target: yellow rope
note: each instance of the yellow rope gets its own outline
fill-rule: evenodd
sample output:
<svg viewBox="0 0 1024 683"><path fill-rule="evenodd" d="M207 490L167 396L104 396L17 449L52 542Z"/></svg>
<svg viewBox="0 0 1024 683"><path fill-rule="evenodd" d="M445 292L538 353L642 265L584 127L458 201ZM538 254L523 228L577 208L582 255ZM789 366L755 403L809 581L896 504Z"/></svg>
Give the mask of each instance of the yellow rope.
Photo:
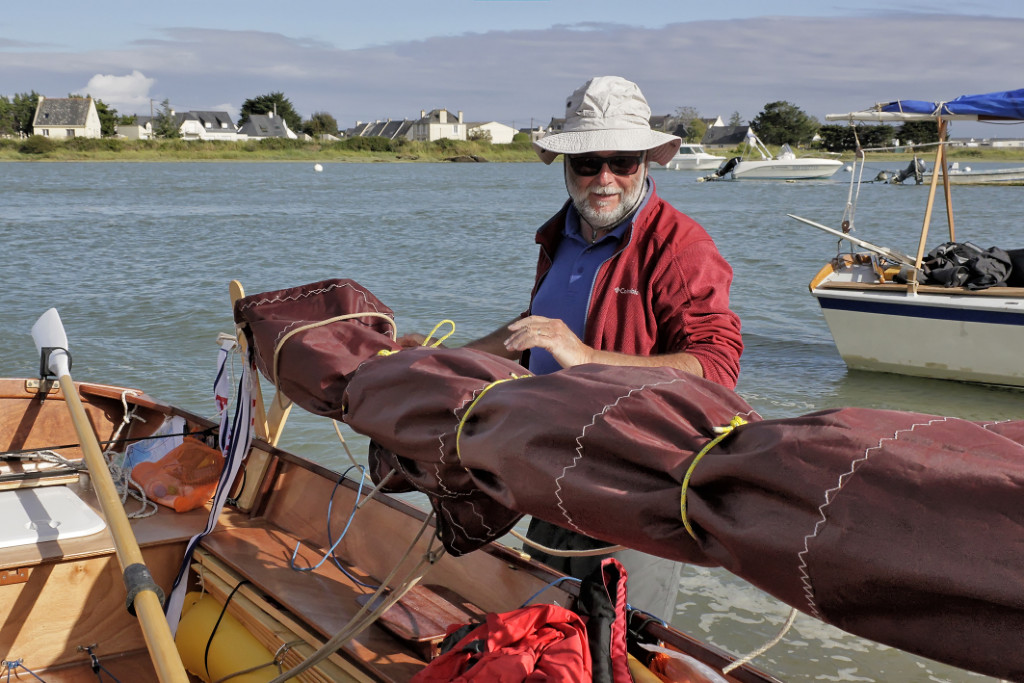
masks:
<svg viewBox="0 0 1024 683"><path fill-rule="evenodd" d="M715 427L715 431L718 435L713 439L693 458L682 483L681 500L681 517L685 528L689 534L695 541L699 541L688 519L687 512L687 493L689 482L696 466L703 457L737 427L747 423L744 419L738 415L733 418L728 425L721 427Z"/></svg>
<svg viewBox="0 0 1024 683"><path fill-rule="evenodd" d="M499 384L531 375L512 375L511 377L497 380L487 385L473 400L469 405L459 422L456 435L456 453L457 459L461 462L460 448L459 443L463 429L471 412L478 402L490 389Z"/></svg>
<svg viewBox="0 0 1024 683"><path fill-rule="evenodd" d="M282 337L275 346L273 353L273 363L271 380L276 389L280 390L278 375L279 354L285 342L298 333L342 321L367 317L380 318L389 324L391 328L390 338L394 341L397 337L397 328L394 320L385 314L376 312L363 312L341 315L325 320L307 324L294 328Z"/></svg>
<svg viewBox="0 0 1024 683"><path fill-rule="evenodd" d="M439 346L455 332L455 323L451 320L446 319L439 322L431 331L422 342L422 346L427 346L430 341L436 332L445 324L450 325L451 329L448 333L441 337L430 346L434 348Z"/></svg>

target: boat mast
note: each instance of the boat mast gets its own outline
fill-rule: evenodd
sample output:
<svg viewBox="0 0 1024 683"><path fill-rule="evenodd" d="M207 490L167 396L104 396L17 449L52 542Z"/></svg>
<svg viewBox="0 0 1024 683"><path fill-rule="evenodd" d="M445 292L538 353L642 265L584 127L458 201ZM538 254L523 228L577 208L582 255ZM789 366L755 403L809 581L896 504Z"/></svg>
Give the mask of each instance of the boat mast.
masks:
<svg viewBox="0 0 1024 683"><path fill-rule="evenodd" d="M912 291L916 292L918 284L917 275L921 268L935 197L939 175L942 175L949 230L949 241L955 241L955 233L950 184L946 166L945 143L948 121L940 117L938 121L938 135L939 139L930 183L929 192L918 249L915 261L915 270L909 282Z"/></svg>

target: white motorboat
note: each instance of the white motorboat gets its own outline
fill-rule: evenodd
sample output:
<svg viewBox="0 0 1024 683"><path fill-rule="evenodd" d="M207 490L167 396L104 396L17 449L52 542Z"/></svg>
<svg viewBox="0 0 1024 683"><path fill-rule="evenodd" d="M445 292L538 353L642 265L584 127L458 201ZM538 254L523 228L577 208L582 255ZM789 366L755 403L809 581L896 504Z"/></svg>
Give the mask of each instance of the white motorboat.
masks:
<svg viewBox="0 0 1024 683"><path fill-rule="evenodd" d="M667 163L666 168L672 170L709 170L718 168L726 158L722 156L718 156L707 153L700 144L683 144L676 155Z"/></svg>
<svg viewBox="0 0 1024 683"><path fill-rule="evenodd" d="M855 203L847 207L842 232L797 216L791 217L833 234L863 250L838 253L812 280L809 289L820 305L840 355L850 368L935 378L1024 387L1024 365L1020 351L1024 346L1024 274L1014 268L1012 255L999 287L967 280L966 286L935 285L935 270L924 269L925 246L939 178L943 177L949 227L949 242L956 243L950 187L956 174L947 166L943 144L938 146L933 167L944 171L930 177L930 189L916 256L910 256L852 237ZM961 97L947 103L893 102L870 111L828 115L828 120L871 121L937 120L940 140L944 139L948 120L1021 120L1024 90L1018 91ZM850 182L859 182L856 168ZM857 160L862 174L864 158ZM968 262L961 265L971 271L972 265Z"/></svg>
<svg viewBox="0 0 1024 683"><path fill-rule="evenodd" d="M969 166L962 166L957 162L952 162L947 168L947 176L951 184L972 185L1024 185L1024 167L1008 168L988 168L976 169ZM932 173L929 169L922 174L922 183L930 183Z"/></svg>
<svg viewBox="0 0 1024 683"><path fill-rule="evenodd" d="M759 138L750 131L747 137L743 155L726 160L713 174L707 176L702 180L716 180L728 176L734 179L755 179L798 180L831 178L844 164L836 159L813 157L797 157L788 144L783 144L778 155L772 155ZM749 158L755 151L760 158Z"/></svg>

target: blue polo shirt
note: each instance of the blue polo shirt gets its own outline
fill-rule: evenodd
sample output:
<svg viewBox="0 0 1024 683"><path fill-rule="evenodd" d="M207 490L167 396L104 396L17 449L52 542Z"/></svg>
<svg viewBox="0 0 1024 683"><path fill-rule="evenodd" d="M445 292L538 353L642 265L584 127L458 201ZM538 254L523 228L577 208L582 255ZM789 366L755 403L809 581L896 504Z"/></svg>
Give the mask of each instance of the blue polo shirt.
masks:
<svg viewBox="0 0 1024 683"><path fill-rule="evenodd" d="M616 253L623 237L631 228L635 216L649 200L651 184L647 178L645 195L638 208L624 221L603 236L592 246L580 233L580 218L576 209L571 204L567 212L563 235L554 255L551 267L543 279L531 305L531 314L562 320L579 338L583 340L590 301L599 267ZM534 375L547 374L562 369L560 365L546 349L532 348L529 357L529 369Z"/></svg>

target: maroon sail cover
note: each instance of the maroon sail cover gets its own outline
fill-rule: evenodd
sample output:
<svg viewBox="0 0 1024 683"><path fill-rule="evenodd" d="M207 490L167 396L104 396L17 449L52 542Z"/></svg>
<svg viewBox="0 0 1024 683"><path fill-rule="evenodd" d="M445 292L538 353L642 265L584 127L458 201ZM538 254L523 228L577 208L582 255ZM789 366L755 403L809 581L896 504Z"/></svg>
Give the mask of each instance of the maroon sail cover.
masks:
<svg viewBox="0 0 1024 683"><path fill-rule="evenodd" d="M971 670L1007 679L1024 680L1024 650L1015 646L1024 624L1024 421L987 423L898 411L843 408L780 420L762 420L734 391L672 369L586 365L535 378L507 360L467 349L411 349L384 356L370 353L357 335L349 348L343 328L335 328L335 357L317 371L308 366L331 358L329 353L309 353L299 343L282 346L279 368L303 366L298 383L317 375L314 394L335 396L338 389L322 390L323 376L345 385L332 411L326 398L315 399L321 413L337 417L374 440L373 468L377 477L394 468L447 513L442 539L452 552L464 553L500 535L519 514L529 514L601 539L681 561L721 566L806 613L858 635ZM747 420L693 464L696 457L736 415ZM680 508L686 477L687 518L696 538L686 530ZM253 340L258 349L268 343L257 336Z"/></svg>

